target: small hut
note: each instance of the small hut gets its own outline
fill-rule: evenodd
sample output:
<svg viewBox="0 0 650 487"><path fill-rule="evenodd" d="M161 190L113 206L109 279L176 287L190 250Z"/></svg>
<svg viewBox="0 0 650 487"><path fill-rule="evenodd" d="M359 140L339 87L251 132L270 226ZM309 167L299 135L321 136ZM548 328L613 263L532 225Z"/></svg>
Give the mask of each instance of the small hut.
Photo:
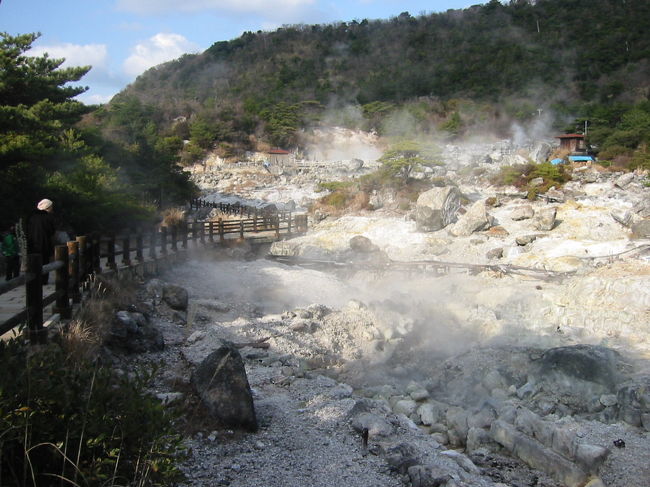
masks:
<svg viewBox="0 0 650 487"><path fill-rule="evenodd" d="M560 139L560 150L565 150L571 152L586 152L585 139L584 135L580 134L565 134L555 137Z"/></svg>
<svg viewBox="0 0 650 487"><path fill-rule="evenodd" d="M269 158L269 163L274 164L282 165L290 161L290 152L279 148L274 148L268 151Z"/></svg>

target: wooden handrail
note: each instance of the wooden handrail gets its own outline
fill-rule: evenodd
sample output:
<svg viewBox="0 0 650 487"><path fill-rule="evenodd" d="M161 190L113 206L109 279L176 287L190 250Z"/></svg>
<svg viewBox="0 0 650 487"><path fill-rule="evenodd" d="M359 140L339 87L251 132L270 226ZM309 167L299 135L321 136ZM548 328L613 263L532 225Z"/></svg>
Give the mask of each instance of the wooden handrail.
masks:
<svg viewBox="0 0 650 487"><path fill-rule="evenodd" d="M245 238L248 233L253 240L259 238L260 232L272 233L274 238L307 231L307 215L293 215L289 212L269 212L241 205L228 205L208 203L202 200L195 200L193 204L220 208L225 213L241 215L239 219L185 223L177 227L163 227L146 235L139 233L131 235L106 235L78 236L75 240L56 247L54 261L42 266L42 256L30 253L27 257L27 272L9 281L0 282L0 295L23 286L25 287L25 308L0 324L0 334L4 334L21 323L26 322L30 342L41 343L47 335L43 329L43 307L55 302L53 311L66 319L72 316L72 303L81 303L81 287L90 275L102 272L101 259L105 257L105 266L114 273L120 268L132 268L145 263L144 249L148 249L149 262L158 262L188 248L187 240L193 241L193 247L223 244L229 235L238 238ZM47 296L43 296L42 275L55 272L55 292ZM116 250L116 241L121 243L121 249ZM135 260L130 259L132 251L136 253ZM117 262L117 255L121 255L121 266Z"/></svg>

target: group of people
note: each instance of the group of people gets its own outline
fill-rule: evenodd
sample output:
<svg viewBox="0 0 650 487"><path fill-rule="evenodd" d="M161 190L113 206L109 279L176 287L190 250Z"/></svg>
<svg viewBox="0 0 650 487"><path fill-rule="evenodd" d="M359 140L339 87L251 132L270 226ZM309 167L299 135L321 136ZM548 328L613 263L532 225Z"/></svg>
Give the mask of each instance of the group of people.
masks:
<svg viewBox="0 0 650 487"><path fill-rule="evenodd" d="M48 199L44 199L39 202L27 221L26 229L27 245L27 252L41 255L43 264L49 263L53 256L55 244L56 225L53 213L54 207L53 202ZM5 277L7 281L17 277L20 272L20 250L14 224L2 236L0 243L1 252L5 258L6 273ZM48 274L44 274L43 280L44 285L48 282Z"/></svg>

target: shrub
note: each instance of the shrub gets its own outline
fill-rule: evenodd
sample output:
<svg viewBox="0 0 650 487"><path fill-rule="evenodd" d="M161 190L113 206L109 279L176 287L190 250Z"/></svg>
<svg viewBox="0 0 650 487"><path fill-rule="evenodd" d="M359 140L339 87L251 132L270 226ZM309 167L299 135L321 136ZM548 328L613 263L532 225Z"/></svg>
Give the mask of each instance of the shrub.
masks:
<svg viewBox="0 0 650 487"><path fill-rule="evenodd" d="M3 486L96 485L164 485L180 478L180 472L174 465L180 446L180 437L172 430L172 417L156 399L145 393L145 385L151 377L151 372L120 376L111 368L66 354L61 347L53 343L36 350L28 348L22 340L14 339L0 344L0 360L3 364L3 373L0 379L0 482Z"/></svg>
<svg viewBox="0 0 650 487"><path fill-rule="evenodd" d="M528 183L530 174L533 170L534 166L533 164L518 164L511 166L503 166L495 176L491 180L492 184L499 185L513 185L519 188L525 187Z"/></svg>
<svg viewBox="0 0 650 487"><path fill-rule="evenodd" d="M115 309L123 308L132 302L135 291L132 281L99 275L87 283L87 297L76 319L61 330L50 344L41 348L29 347L17 338L0 344L0 362L4 365L0 379L0 486L99 485L167 485L182 477L174 462L182 455L181 438L172 428L176 415L145 391L155 371L151 369L136 370L127 375L119 373L111 367L102 365L97 359L99 348L109 331Z"/></svg>
<svg viewBox="0 0 650 487"><path fill-rule="evenodd" d="M496 185L513 185L520 189L528 191L528 199L535 199L538 193L543 193L554 186L558 188L571 179L564 166L560 165L554 165L548 162L539 164L527 164L508 166L502 167L500 171L492 178L492 183ZM543 178L542 184L534 187L530 185L530 181L536 178Z"/></svg>

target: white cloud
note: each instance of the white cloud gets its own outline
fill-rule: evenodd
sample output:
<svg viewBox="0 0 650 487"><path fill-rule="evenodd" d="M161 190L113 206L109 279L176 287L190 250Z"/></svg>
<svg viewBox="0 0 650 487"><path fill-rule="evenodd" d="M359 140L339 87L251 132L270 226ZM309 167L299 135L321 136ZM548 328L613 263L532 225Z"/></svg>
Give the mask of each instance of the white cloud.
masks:
<svg viewBox="0 0 650 487"><path fill-rule="evenodd" d="M263 16L277 17L278 15L291 16L291 12L300 11L315 4L317 0L198 0L187 0L180 2L173 0L118 0L117 5L119 9L135 13L146 14L175 11L195 12L207 10L213 10L237 13L256 14Z"/></svg>
<svg viewBox="0 0 650 487"><path fill-rule="evenodd" d="M179 57L183 54L190 52L197 52L198 46L179 34L169 33L158 33L147 40L136 45L132 50L132 54L124 61L123 66L124 71L130 76L135 77L151 67Z"/></svg>
<svg viewBox="0 0 650 487"><path fill-rule="evenodd" d="M56 59L65 58L65 61L61 67L83 66L92 66L95 68L106 69L108 61L108 57L107 46L103 44L94 44L80 45L68 43L53 45L36 46L27 52L27 55L36 57L41 56L45 53L48 53L50 57Z"/></svg>
<svg viewBox="0 0 650 487"><path fill-rule="evenodd" d="M87 105L104 104L109 102L114 95L115 94L97 94L85 93L78 96L77 99Z"/></svg>

